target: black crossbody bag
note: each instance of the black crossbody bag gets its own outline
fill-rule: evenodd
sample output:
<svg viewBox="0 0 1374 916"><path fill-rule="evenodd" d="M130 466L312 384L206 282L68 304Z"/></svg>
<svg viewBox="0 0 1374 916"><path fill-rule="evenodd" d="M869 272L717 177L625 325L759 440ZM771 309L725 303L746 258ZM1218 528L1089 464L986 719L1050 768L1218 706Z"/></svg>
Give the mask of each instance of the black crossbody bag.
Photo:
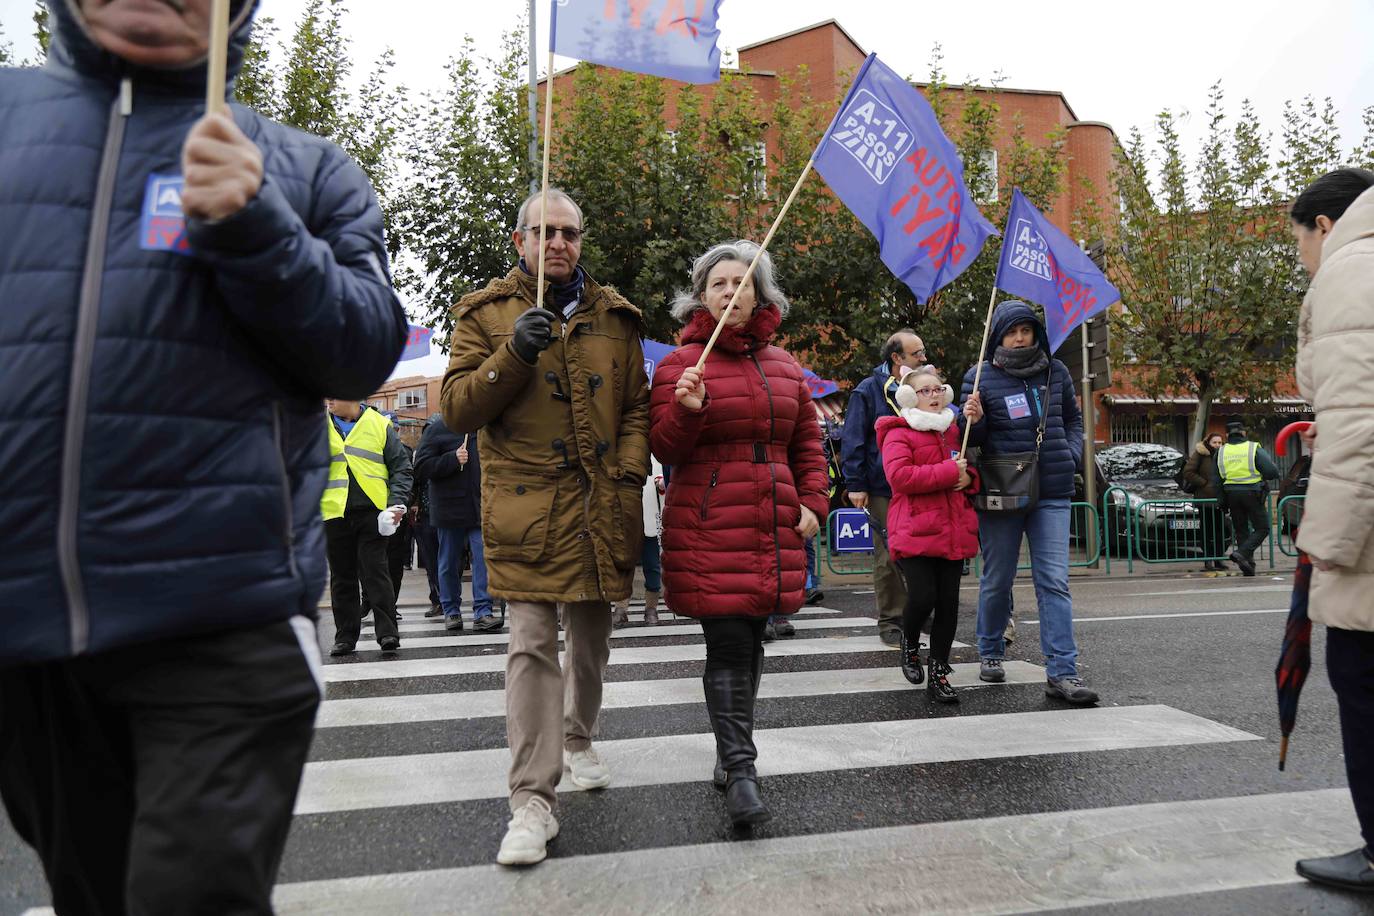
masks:
<svg viewBox="0 0 1374 916"><path fill-rule="evenodd" d="M1052 370L1047 375L1045 399L1041 406L1041 414L1034 451L1011 453L981 453L979 459L980 488L974 499L975 510L982 512L1009 514L1024 514L1034 509L1038 502L1039 490L1038 460L1048 416L1053 375Z"/></svg>

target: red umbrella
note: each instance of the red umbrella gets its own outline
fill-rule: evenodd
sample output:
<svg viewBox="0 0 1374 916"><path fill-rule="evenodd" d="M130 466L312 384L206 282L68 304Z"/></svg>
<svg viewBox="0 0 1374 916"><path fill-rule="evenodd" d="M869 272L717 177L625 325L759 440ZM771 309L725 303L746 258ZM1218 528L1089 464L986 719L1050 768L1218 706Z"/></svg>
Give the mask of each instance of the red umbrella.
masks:
<svg viewBox="0 0 1374 916"><path fill-rule="evenodd" d="M1295 726L1299 696L1310 669L1311 661L1311 622L1308 614L1309 594L1312 566L1306 554L1300 551L1294 581L1291 600L1280 657L1275 672L1278 706L1282 737L1280 746L1279 769L1284 771L1290 735ZM1287 425L1276 438L1276 451L1279 456L1285 455L1288 437L1306 430L1312 424L1305 422L1298 422Z"/></svg>

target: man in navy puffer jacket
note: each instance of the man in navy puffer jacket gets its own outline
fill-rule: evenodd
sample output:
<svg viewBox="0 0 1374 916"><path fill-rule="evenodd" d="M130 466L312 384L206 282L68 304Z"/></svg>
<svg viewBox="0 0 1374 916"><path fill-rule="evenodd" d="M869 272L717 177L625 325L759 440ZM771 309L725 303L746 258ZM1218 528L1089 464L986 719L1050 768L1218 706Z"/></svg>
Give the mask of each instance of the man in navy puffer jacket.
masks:
<svg viewBox="0 0 1374 916"><path fill-rule="evenodd" d="M1044 433L1038 461L1039 499L1032 511L1022 514L979 511L979 534L984 560L980 583L977 626L981 663L980 678L986 681L1004 681L1005 632L1011 610L1011 592L1023 537L1028 540L1039 614L1042 650L1046 661L1048 695L1079 705L1097 702L1097 694L1083 685L1078 675L1068 571L1071 502L1074 495L1074 477L1083 463L1083 422L1068 368L1051 356L1043 324L1031 307L1021 301L1000 302L994 313L988 344L991 360L984 365L977 393L973 390L977 366L968 370L963 382L964 422L973 422L968 442L987 453L1033 452L1043 415Z"/></svg>
<svg viewBox="0 0 1374 916"><path fill-rule="evenodd" d="M322 415L324 396L364 397L383 381L402 349L407 323L386 274L380 211L363 173L332 145L239 108L203 118L210 0L52 0L50 57L44 69L0 69L0 416L0 465L18 486L0 504L0 787L10 819L43 860L57 912L266 912L319 700L314 612L325 580L320 501L328 460ZM255 0L232 0L230 79L242 60Z"/></svg>

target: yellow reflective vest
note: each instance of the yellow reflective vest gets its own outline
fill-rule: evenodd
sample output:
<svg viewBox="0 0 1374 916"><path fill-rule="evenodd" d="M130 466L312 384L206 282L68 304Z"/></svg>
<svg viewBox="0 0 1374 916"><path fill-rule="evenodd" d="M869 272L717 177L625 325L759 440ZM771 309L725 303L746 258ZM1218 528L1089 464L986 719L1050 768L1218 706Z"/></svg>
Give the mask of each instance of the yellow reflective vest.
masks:
<svg viewBox="0 0 1374 916"><path fill-rule="evenodd" d="M387 506L389 474L383 457L390 421L373 409L365 409L346 439L341 437L338 428L326 413L330 452L329 476L321 501L322 514L325 520L343 517L348 496L350 472L364 493L379 511Z"/></svg>
<svg viewBox="0 0 1374 916"><path fill-rule="evenodd" d="M1256 463L1257 443L1253 442L1223 444L1218 455L1218 471L1223 485L1247 485L1260 483L1263 479Z"/></svg>

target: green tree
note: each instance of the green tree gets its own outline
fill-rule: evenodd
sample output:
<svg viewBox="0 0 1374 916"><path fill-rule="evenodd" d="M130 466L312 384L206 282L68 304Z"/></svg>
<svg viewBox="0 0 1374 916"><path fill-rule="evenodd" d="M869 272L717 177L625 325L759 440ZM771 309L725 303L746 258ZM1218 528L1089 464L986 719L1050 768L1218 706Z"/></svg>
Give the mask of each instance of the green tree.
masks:
<svg viewBox="0 0 1374 916"><path fill-rule="evenodd" d="M1266 135L1248 102L1233 124L1226 115L1223 90L1217 83L1210 93L1207 136L1194 166L1188 165L1173 113L1164 110L1155 121L1158 138L1153 152L1136 129L1115 173L1123 208L1121 232L1112 257L1113 277L1123 295L1124 308L1115 326L1123 332L1113 337L1114 356L1132 364L1132 376L1152 397L1193 396L1199 401L1193 439L1204 434L1214 399L1234 396L1257 404L1271 400L1276 386L1291 367L1295 342L1294 327L1304 282L1293 251L1285 208L1294 188L1334 166L1338 142L1331 108L1319 109L1310 101L1285 108L1284 157L1272 166Z"/></svg>
<svg viewBox="0 0 1374 916"><path fill-rule="evenodd" d="M452 328L451 307L461 296L508 272L513 259L510 235L517 207L526 193L531 175L527 155L528 131L523 118L523 86L520 79L522 32L508 34L501 58L481 61L470 38L464 38L459 54L447 62L445 87L425 94L401 149L407 179L398 190L397 223L406 244L396 278L427 323L436 329L436 342L445 347Z"/></svg>
<svg viewBox="0 0 1374 916"><path fill-rule="evenodd" d="M273 59L274 49L279 46L279 32L272 17L255 17L249 40L245 48L242 64L234 82L235 98L241 103L271 118L278 118L281 109L280 86L282 80L280 69Z"/></svg>
<svg viewBox="0 0 1374 916"><path fill-rule="evenodd" d="M12 45L4 37L3 24L0 24L0 66L11 66L14 60L14 54Z"/></svg>

